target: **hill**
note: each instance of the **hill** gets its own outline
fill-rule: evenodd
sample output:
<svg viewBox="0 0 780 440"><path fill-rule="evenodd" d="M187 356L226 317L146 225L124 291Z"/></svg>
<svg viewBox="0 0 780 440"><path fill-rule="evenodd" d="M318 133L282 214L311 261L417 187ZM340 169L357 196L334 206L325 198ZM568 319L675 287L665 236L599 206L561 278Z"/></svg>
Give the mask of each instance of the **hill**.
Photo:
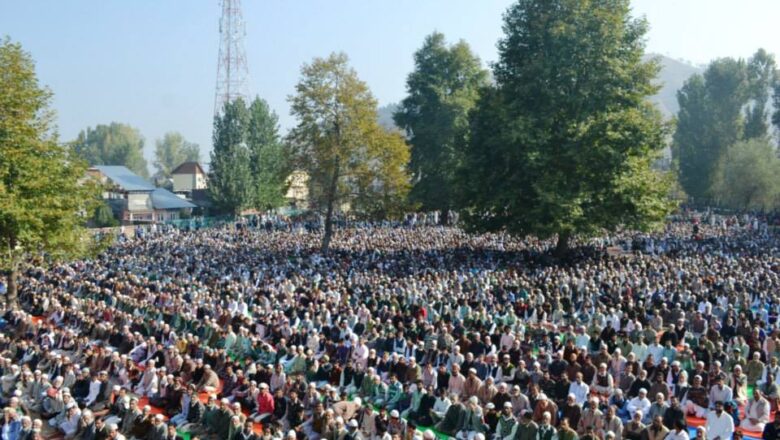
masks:
<svg viewBox="0 0 780 440"><path fill-rule="evenodd" d="M658 57L661 65L661 69L658 79L661 88L655 96L651 97L651 102L655 103L666 119L676 116L679 109L676 94L688 78L694 74L703 72L703 69L692 65L686 62L661 55L651 54L647 57Z"/></svg>

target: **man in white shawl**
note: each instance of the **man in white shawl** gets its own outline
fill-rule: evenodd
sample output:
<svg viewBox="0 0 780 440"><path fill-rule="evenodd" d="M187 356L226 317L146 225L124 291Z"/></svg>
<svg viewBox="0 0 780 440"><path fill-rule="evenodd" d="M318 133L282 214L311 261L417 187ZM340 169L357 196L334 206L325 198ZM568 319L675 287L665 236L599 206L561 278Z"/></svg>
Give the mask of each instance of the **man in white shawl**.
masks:
<svg viewBox="0 0 780 440"><path fill-rule="evenodd" d="M745 411L745 418L739 425L744 429L753 432L763 432L766 424L769 420L770 410L770 403L762 394L760 390L756 388L753 394L753 398L748 400Z"/></svg>

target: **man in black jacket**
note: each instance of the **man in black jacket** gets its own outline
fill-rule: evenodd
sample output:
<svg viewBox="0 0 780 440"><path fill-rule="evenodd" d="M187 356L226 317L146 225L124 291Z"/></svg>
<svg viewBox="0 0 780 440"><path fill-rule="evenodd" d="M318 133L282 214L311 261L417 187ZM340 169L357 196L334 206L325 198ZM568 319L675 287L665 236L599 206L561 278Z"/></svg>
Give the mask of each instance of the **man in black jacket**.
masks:
<svg viewBox="0 0 780 440"><path fill-rule="evenodd" d="M434 423L431 417L430 413L436 402L436 398L433 387L432 385L426 389L426 393L422 396L417 411L410 412L409 419L415 421L418 425L429 426Z"/></svg>
<svg viewBox="0 0 780 440"><path fill-rule="evenodd" d="M680 405L679 399L675 396L671 396L671 403L664 413L663 418L663 423L669 430L673 429L676 425L677 421L685 422L685 416L683 408Z"/></svg>
<svg viewBox="0 0 780 440"><path fill-rule="evenodd" d="M104 440L108 439L109 432L104 419L101 417L96 418L94 423L95 425L95 433L94 440Z"/></svg>
<svg viewBox="0 0 780 440"><path fill-rule="evenodd" d="M77 434L75 438L77 440L95 440L96 431L96 427L94 417L91 411L87 410L84 410L80 419Z"/></svg>
<svg viewBox="0 0 780 440"><path fill-rule="evenodd" d="M259 438L254 432L253 423L251 420L247 420L244 424L244 426L242 430L236 433L233 439L227 439L230 440L259 440Z"/></svg>
<svg viewBox="0 0 780 440"><path fill-rule="evenodd" d="M204 404L200 400L197 394L193 392L191 393L191 397L187 414L186 423L180 425L179 429L184 432L189 432L198 428L204 416L206 408Z"/></svg>
<svg viewBox="0 0 780 440"><path fill-rule="evenodd" d="M776 416L773 423L768 423L765 427L762 434L762 440L775 440L780 438L780 417Z"/></svg>
<svg viewBox="0 0 780 440"><path fill-rule="evenodd" d="M71 389L71 395L78 403L82 404L87 397L89 393L90 383L90 372L88 368L85 368L80 371L80 373Z"/></svg>

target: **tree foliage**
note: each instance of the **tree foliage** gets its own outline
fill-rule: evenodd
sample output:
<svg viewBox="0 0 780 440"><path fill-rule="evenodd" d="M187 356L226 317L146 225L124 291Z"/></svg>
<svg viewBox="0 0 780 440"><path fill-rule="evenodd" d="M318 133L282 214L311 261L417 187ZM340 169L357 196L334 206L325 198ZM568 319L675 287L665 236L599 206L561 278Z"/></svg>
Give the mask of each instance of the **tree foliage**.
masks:
<svg viewBox="0 0 780 440"><path fill-rule="evenodd" d="M488 75L466 43L462 41L448 47L443 34L436 32L426 37L422 47L414 54L415 67L407 79L407 95L394 115L394 122L405 131L411 147L410 171L413 177L413 185L409 198L426 210L441 210L445 213L454 207L455 172L462 160L463 139L468 129L468 113L474 106L478 98L480 89L488 85Z"/></svg>
<svg viewBox="0 0 780 440"><path fill-rule="evenodd" d="M326 58L315 58L313 63L303 65L301 78L296 87L296 94L290 98L292 113L298 120L297 126L291 130L289 138L298 166L309 175L311 206L325 213L325 231L322 248L327 251L333 233L332 224L335 210L347 204L357 215L376 216L392 215L408 193L408 176L406 170L410 152L399 134L388 132L377 123L377 103L366 85L349 65L345 54L332 54Z"/></svg>
<svg viewBox="0 0 780 440"><path fill-rule="evenodd" d="M103 202L98 204L95 208L93 212L92 221L95 227L101 228L119 226L119 221L115 217L110 207L107 203Z"/></svg>
<svg viewBox="0 0 780 440"><path fill-rule="evenodd" d="M769 137L769 119L770 95L777 82L775 57L760 48L747 62L730 58L718 59L709 64L703 75L693 75L678 93L680 108L677 119L677 129L674 136L673 150L681 184L685 191L696 200L703 201L719 198L715 185L715 174L726 150L740 140L764 139Z"/></svg>
<svg viewBox="0 0 780 440"><path fill-rule="evenodd" d="M559 252L565 251L570 236L625 226L646 229L659 225L670 210L668 199L669 179L651 169L650 164L664 146L664 127L659 113L645 100L657 91L652 82L658 71L657 62L643 62L646 21L631 18L629 0L518 0L504 15L504 37L499 43L499 60L493 68L497 85L483 92L471 121L470 136L461 177L464 219L468 228L474 230L505 230L519 234L533 234L543 237L558 235Z"/></svg>
<svg viewBox="0 0 780 440"><path fill-rule="evenodd" d="M289 163L286 150L280 141L278 133L278 118L263 99L255 98L249 107L240 99L227 103L222 114L215 117L214 139L209 176L209 190L212 200L217 208L223 211L238 214L244 209L251 208L266 210L276 208L284 204L285 199L286 179L289 174Z"/></svg>
<svg viewBox="0 0 780 440"><path fill-rule="evenodd" d="M58 144L53 125L53 113L49 108L52 94L38 83L31 57L18 44L6 39L0 43L0 268L8 278L8 302L16 306L16 280L20 267L25 260L43 255L50 260L82 255L90 251L94 243L85 230L85 213L91 212L99 196L99 189L93 181L81 182L88 166L75 155L69 147Z"/></svg>
<svg viewBox="0 0 780 440"><path fill-rule="evenodd" d="M200 148L198 144L189 142L178 132L169 132L164 135L162 139L158 139L155 144L155 160L153 164L156 169L156 177L163 179L171 178L171 174L174 169L185 162L200 162Z"/></svg>
<svg viewBox="0 0 780 440"><path fill-rule="evenodd" d="M774 111L771 116L771 120L774 126L775 126L775 130L780 131L780 80L777 80L773 86L772 100L773 104Z"/></svg>
<svg viewBox="0 0 780 440"><path fill-rule="evenodd" d="M740 60L725 58L714 61L708 66L703 75L695 75L689 79L678 93L680 108L677 119L677 127L673 140L673 149L678 169L680 183L687 194L697 200L707 200L711 195L710 191L718 161L727 148L743 137L743 120L742 111L747 99L748 82L745 63Z"/></svg>
<svg viewBox="0 0 780 440"><path fill-rule="evenodd" d="M780 196L780 160L766 137L737 142L728 148L719 162L714 181L713 191L722 205L735 209L746 209L767 211L777 209Z"/></svg>
<svg viewBox="0 0 780 440"><path fill-rule="evenodd" d="M776 63L773 56L761 48L751 57L747 64L747 78L748 84L747 96L750 101L746 113L743 139L765 138L769 136L768 115L768 110L770 95L772 89L777 80Z"/></svg>
<svg viewBox="0 0 780 440"><path fill-rule="evenodd" d="M113 122L108 125L98 125L94 128L88 128L80 132L73 144L74 151L91 165L122 165L139 175L145 178L149 176L146 160L143 155L144 140L140 133L137 129L125 124Z"/></svg>
<svg viewBox="0 0 780 440"><path fill-rule="evenodd" d="M213 145L210 164L208 192L215 208L219 211L237 215L243 210L251 206L253 193L252 177L250 163L250 153L246 143L246 132L249 121L249 112L243 100L239 99L226 103L222 112L214 117Z"/></svg>
<svg viewBox="0 0 780 440"><path fill-rule="evenodd" d="M271 110L266 101L256 97L249 107L249 123L246 134L250 157L250 166L253 178L253 206L258 209L263 210L276 208L284 205L287 186L287 178L291 172L288 157L288 152L281 140L279 134L278 116Z"/></svg>

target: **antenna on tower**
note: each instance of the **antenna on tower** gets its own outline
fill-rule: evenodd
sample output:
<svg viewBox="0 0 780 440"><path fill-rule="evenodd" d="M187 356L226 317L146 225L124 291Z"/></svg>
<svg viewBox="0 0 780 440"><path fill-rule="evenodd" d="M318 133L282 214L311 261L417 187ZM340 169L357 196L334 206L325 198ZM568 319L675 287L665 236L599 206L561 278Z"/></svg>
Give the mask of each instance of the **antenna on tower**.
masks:
<svg viewBox="0 0 780 440"><path fill-rule="evenodd" d="M221 113L225 104L241 97L246 101L248 94L247 86L248 74L248 69L244 47L244 38L246 34L240 0L221 0L221 7L222 11L219 26L220 37L214 110L215 116Z"/></svg>

